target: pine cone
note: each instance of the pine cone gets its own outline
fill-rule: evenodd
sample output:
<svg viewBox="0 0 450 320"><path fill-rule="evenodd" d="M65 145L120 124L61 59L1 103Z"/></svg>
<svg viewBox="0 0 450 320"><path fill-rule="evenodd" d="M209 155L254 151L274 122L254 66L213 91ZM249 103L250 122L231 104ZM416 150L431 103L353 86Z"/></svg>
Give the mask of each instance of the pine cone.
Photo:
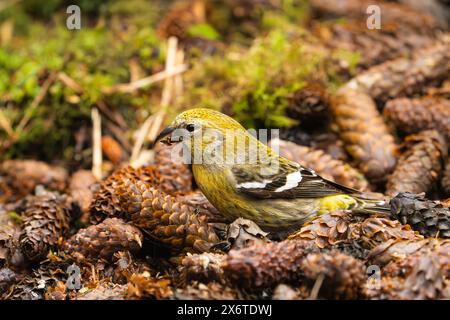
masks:
<svg viewBox="0 0 450 320"><path fill-rule="evenodd" d="M202 283L217 282L222 282L224 278L222 264L225 258L225 254L209 253L204 253L200 254L189 254L185 257L183 259L181 263L182 267L180 269L181 282L184 284L187 284L193 281L197 281Z"/></svg>
<svg viewBox="0 0 450 320"><path fill-rule="evenodd" d="M437 131L424 131L417 134L408 136L403 147L406 151L400 156L399 160L394 172L389 176L387 184L387 194L393 196L400 192L409 192L418 194L424 192L428 192L438 179L443 167L443 160L447 154L447 147L443 139Z"/></svg>
<svg viewBox="0 0 450 320"><path fill-rule="evenodd" d="M194 283L182 289L177 289L175 296L176 299L185 300L231 300L242 299L238 291L218 283L212 282L207 284L199 283Z"/></svg>
<svg viewBox="0 0 450 320"><path fill-rule="evenodd" d="M448 243L444 243L434 240L430 241L424 240L421 247L413 247L411 242L406 247L397 246L397 251L393 250L391 261L382 270L382 274L379 288L367 288L366 293L369 298L386 299L426 299L449 298L450 289L446 280L450 275L450 255L448 249Z"/></svg>
<svg viewBox="0 0 450 320"><path fill-rule="evenodd" d="M360 56L357 66L359 71L395 58L408 55L413 51L432 45L434 39L427 35L423 35L401 27L395 24L391 24L380 29L368 30L366 21L349 21L345 23L338 23L327 27L320 24L315 27L315 32L327 46L333 49L343 49L352 52L359 52Z"/></svg>
<svg viewBox="0 0 450 320"><path fill-rule="evenodd" d="M314 241L315 245L319 248L328 248L340 242L347 241L352 238L349 228L351 221L351 213L347 211L334 211L329 213L326 213L307 223L298 231L290 235L288 239L294 240L294 239Z"/></svg>
<svg viewBox="0 0 450 320"><path fill-rule="evenodd" d="M410 275L405 279L404 288L398 295L403 299L417 299L421 300L428 299L436 299L440 298L444 290L444 286L446 286L442 267L437 261L433 254L429 255L423 255L419 260ZM450 268L450 259L446 266L447 269Z"/></svg>
<svg viewBox="0 0 450 320"><path fill-rule="evenodd" d="M110 260L115 252L128 250L133 253L139 251L142 245L143 237L141 232L135 227L126 223L120 219L114 218L108 218L99 224L91 226L85 229L80 229L78 232L65 242L62 249L70 255L71 255L79 262L91 259L95 260L100 259Z"/></svg>
<svg viewBox="0 0 450 320"><path fill-rule="evenodd" d="M329 120L328 94L326 90L323 86L315 84L310 84L293 93L292 97L289 98L288 106L286 110L286 113L289 117L300 121L302 127L308 127L308 124L313 124L316 128L320 123L325 123Z"/></svg>
<svg viewBox="0 0 450 320"><path fill-rule="evenodd" d="M400 58L388 61L382 64L375 66L360 74L347 83L345 87L366 92L374 99L381 102L384 102L390 99L403 96L409 96L417 92L421 92L425 85L433 81L438 81L446 77L450 69L450 36L443 36L432 46L416 51L411 58Z"/></svg>
<svg viewBox="0 0 450 320"><path fill-rule="evenodd" d="M209 221L214 222L226 222L225 218L209 201L200 190L196 190L185 195L177 195L177 198L180 203L193 207L199 214L207 216Z"/></svg>
<svg viewBox="0 0 450 320"><path fill-rule="evenodd" d="M106 156L114 165L118 165L124 158L124 153L119 143L110 136L103 136L101 139L101 143L102 151Z"/></svg>
<svg viewBox="0 0 450 320"><path fill-rule="evenodd" d="M158 34L163 38L168 38L173 35L183 42L190 40L189 28L194 25L206 22L206 16L209 9L206 2L202 0L188 1L180 0L182 1L176 1L169 9L167 13L160 23L157 29Z"/></svg>
<svg viewBox="0 0 450 320"><path fill-rule="evenodd" d="M116 284L109 282L101 282L99 286L93 289L77 294L74 300L124 300L127 292L127 285Z"/></svg>
<svg viewBox="0 0 450 320"><path fill-rule="evenodd" d="M155 165L161 178L161 186L165 192L170 194L181 193L187 193L192 191L192 187L193 177L188 165L184 164L181 156L173 154L173 146L172 148L165 146L159 147L163 144L158 144L155 148Z"/></svg>
<svg viewBox="0 0 450 320"><path fill-rule="evenodd" d="M90 206L94 197L94 194L92 189L96 182L96 180L91 171L85 170L79 170L72 175L70 180L69 187L69 202L71 202L72 207L81 212L81 221L86 224L89 222L90 211Z"/></svg>
<svg viewBox="0 0 450 320"><path fill-rule="evenodd" d="M91 208L92 218L99 221L106 216L122 218L126 221L132 221L152 238L157 241L171 246L175 249L192 249L203 252L209 249L218 239L213 229L207 222L207 216L197 213L196 205L187 205L185 195L173 196L165 194L159 187L159 176L153 167L145 167L141 169L134 169L129 167L118 171L105 180L96 196Z"/></svg>
<svg viewBox="0 0 450 320"><path fill-rule="evenodd" d="M216 243L218 239L213 229L207 222L207 216L197 214L195 208L184 204L176 198L165 194L161 191L156 189L149 184L142 181L134 181L130 179L125 179L122 185L117 190L124 212L127 212L133 223L141 228L150 236L158 241L169 245L174 248L183 249L193 249L201 252L209 250L212 244Z"/></svg>
<svg viewBox="0 0 450 320"><path fill-rule="evenodd" d="M450 196L450 159L448 159L446 163L444 173L441 182L445 195Z"/></svg>
<svg viewBox="0 0 450 320"><path fill-rule="evenodd" d="M61 238L68 232L69 226L69 213L65 205L65 198L54 193L46 192L35 196L31 196L28 200L23 217L23 229L20 236L20 246L22 251L29 260L35 262L45 258L49 250L58 245Z"/></svg>
<svg viewBox="0 0 450 320"><path fill-rule="evenodd" d="M402 277L407 276L412 273L418 262L423 256L432 257L433 259L440 267L444 272L443 276L450 277L450 270L448 267L450 263L450 254L448 251L449 245L448 240L441 241L433 239L430 239L423 245L405 256L401 255L395 257L383 268L383 272L387 275L393 277L401 276Z"/></svg>
<svg viewBox="0 0 450 320"><path fill-rule="evenodd" d="M323 151L316 149L298 145L294 143L277 139L273 139L270 143L278 147L280 155L290 160L301 164L316 171L316 173L325 178L355 189L363 191L367 191L369 188L368 182L363 175L349 165L340 160L334 159Z"/></svg>
<svg viewBox="0 0 450 320"><path fill-rule="evenodd" d="M450 238L450 209L444 207L439 203L425 199L424 195L417 195L405 192L406 193L401 192L394 198L390 201L392 218L400 220L399 221L404 224L409 224L413 229L418 231L426 237L434 237L438 236L442 238Z"/></svg>
<svg viewBox="0 0 450 320"><path fill-rule="evenodd" d="M281 242L273 242L262 245L258 244L239 250L231 250L227 256L223 266L225 277L233 284L241 288L252 290L268 288L274 288L277 284L282 283L288 284L295 283L301 278L301 264L304 258L307 254L318 250L311 241L295 240L286 240Z"/></svg>
<svg viewBox="0 0 450 320"><path fill-rule="evenodd" d="M122 209L119 197L116 193L118 186L126 179L141 180L146 181L155 185L159 183L160 178L156 171L153 167L144 167L137 169L128 166L115 172L102 182L98 191L95 195L90 209L91 213L90 219L92 224L96 224L108 217L123 217L125 213Z"/></svg>
<svg viewBox="0 0 450 320"><path fill-rule="evenodd" d="M334 248L357 257L364 257L367 253L367 251L386 241L402 239L422 239L423 237L418 236L408 225L404 226L400 222L381 217L374 216L366 218L358 217L353 213L345 211L335 211L330 213L326 213L306 224L297 232L291 235L288 239L297 239L313 241L318 248Z"/></svg>
<svg viewBox="0 0 450 320"><path fill-rule="evenodd" d="M416 252L424 250L436 250L436 248L443 252L450 252L450 240L445 239L426 238L428 239L402 240L390 240L384 243L383 243L372 249L368 257L371 263L382 266L392 261L398 261L406 258Z"/></svg>
<svg viewBox="0 0 450 320"><path fill-rule="evenodd" d="M381 1L376 2L369 0L342 0L338 1L316 0L311 0L310 5L314 16L321 18L349 18L363 21L367 21L367 8L371 5L375 4L380 7L382 18L383 27L394 24L405 29L409 29L420 34L431 33L438 27L438 22L430 15L422 11L416 10L408 6L396 3Z"/></svg>
<svg viewBox="0 0 450 320"><path fill-rule="evenodd" d="M6 160L0 164L0 176L3 176L4 183L12 189L19 198L25 196L34 191L35 187L38 185L42 185L49 189L63 191L66 186L68 175L66 170L61 167L51 166L43 162L31 160Z"/></svg>
<svg viewBox="0 0 450 320"><path fill-rule="evenodd" d="M335 299L354 299L359 297L362 287L366 280L364 263L350 256L334 250L329 253L314 253L310 254L302 261L301 268L305 277L315 282L318 278L323 277L323 282L319 294L320 297Z"/></svg>
<svg viewBox="0 0 450 320"><path fill-rule="evenodd" d="M382 181L394 168L396 162L394 138L389 131L371 98L367 95L361 92L348 89L344 87L338 93L332 100L331 109L342 140L346 143L346 149L355 160L358 166L368 179L375 182Z"/></svg>
<svg viewBox="0 0 450 320"><path fill-rule="evenodd" d="M450 143L450 123L448 120L450 117L450 100L426 97L416 99L400 98L391 100L386 103L384 110L384 116L395 125L395 126L400 132L408 134L417 133L420 131L430 129L435 129L445 136L448 142Z"/></svg>
<svg viewBox="0 0 450 320"><path fill-rule="evenodd" d="M421 240L424 238L412 230L409 225L403 225L398 221L380 217L369 217L359 224L357 225L353 225L352 228L357 229L352 233L359 236L358 243L366 249L372 249L381 244L394 241L405 240Z"/></svg>

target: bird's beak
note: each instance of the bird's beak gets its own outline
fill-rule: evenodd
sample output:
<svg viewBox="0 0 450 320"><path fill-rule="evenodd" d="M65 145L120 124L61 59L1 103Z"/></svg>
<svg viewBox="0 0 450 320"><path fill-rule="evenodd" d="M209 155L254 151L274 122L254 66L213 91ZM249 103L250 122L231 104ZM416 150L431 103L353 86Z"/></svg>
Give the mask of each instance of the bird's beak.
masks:
<svg viewBox="0 0 450 320"><path fill-rule="evenodd" d="M160 141L161 142L166 144L170 144L173 142L170 136L171 134L176 128L171 126L168 126L161 131L155 140L154 144L155 144Z"/></svg>

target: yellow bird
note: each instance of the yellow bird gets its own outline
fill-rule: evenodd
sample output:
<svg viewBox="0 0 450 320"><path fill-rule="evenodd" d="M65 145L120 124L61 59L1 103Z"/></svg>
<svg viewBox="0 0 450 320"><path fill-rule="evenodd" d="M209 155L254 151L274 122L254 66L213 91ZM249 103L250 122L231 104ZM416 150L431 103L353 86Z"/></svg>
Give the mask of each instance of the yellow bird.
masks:
<svg viewBox="0 0 450 320"><path fill-rule="evenodd" d="M385 201L365 199L359 191L341 185L321 177L312 170L282 157L245 130L239 123L230 117L212 109L198 108L188 110L178 115L172 123L161 132L156 140L169 144L180 143L191 162L195 181L204 194L226 219L230 222L239 217L253 220L264 230L270 232L288 232L324 213L339 209L353 210L361 212L385 212L390 209Z"/></svg>

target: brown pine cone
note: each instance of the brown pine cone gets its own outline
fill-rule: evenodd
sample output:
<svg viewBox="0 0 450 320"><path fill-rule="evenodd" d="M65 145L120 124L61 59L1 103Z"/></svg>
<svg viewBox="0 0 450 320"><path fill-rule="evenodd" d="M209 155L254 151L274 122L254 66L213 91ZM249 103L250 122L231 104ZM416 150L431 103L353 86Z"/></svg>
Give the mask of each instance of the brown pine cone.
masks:
<svg viewBox="0 0 450 320"><path fill-rule="evenodd" d="M192 187L193 177L188 165L184 164L181 156L173 154L174 147L171 148L160 143L155 148L155 166L160 176L161 182L161 186L165 192L170 194L181 193L187 193L192 191Z"/></svg>
<svg viewBox="0 0 450 320"><path fill-rule="evenodd" d="M110 136L103 136L101 139L101 143L102 151L106 156L114 165L118 165L124 158L124 153L119 143Z"/></svg>
<svg viewBox="0 0 450 320"><path fill-rule="evenodd" d="M242 298L238 291L235 289L227 287L219 283L212 282L207 284L201 283L194 283L182 289L178 289L175 293L175 298L182 300L231 300L242 299Z"/></svg>
<svg viewBox="0 0 450 320"><path fill-rule="evenodd" d="M98 223L107 217L121 217L126 213L122 211L121 203L118 196L116 193L118 186L126 179L141 180L146 181L155 185L159 184L160 177L154 168L149 166L136 169L129 166L116 171L101 183L100 187L94 196L94 200L92 201L90 210L91 214L90 219L92 224L96 224Z"/></svg>
<svg viewBox="0 0 450 320"><path fill-rule="evenodd" d="M226 222L225 218L209 201L200 190L196 190L185 195L178 195L177 198L180 202L188 206L194 207L197 212L201 215L206 215L209 221L214 222Z"/></svg>
<svg viewBox="0 0 450 320"><path fill-rule="evenodd" d="M360 74L347 83L345 87L366 92L374 99L381 102L391 99L403 96L409 96L415 93L422 92L424 86L433 81L438 81L447 76L450 69L450 36L442 36L436 43L429 47L416 51L411 58L400 58L388 61L382 64L375 66Z"/></svg>
<svg viewBox="0 0 450 320"><path fill-rule="evenodd" d="M383 243L372 249L368 257L371 263L382 266L392 261L398 261L406 258L416 252L423 250L436 250L438 248L440 252L450 252L450 240L445 239L426 238L428 239L402 240L390 240L384 243Z"/></svg>
<svg viewBox="0 0 450 320"><path fill-rule="evenodd" d="M185 205L175 197L168 195L153 187L148 183L138 180L124 179L123 183L117 188L116 193L119 197L122 207L134 224L142 229L151 237L160 242L168 245L175 249L193 249L201 252L209 250L212 244L218 242L218 238L213 229L208 223L207 216L198 214L194 207Z"/></svg>
<svg viewBox="0 0 450 320"><path fill-rule="evenodd" d="M308 126L308 124L313 124L315 127L321 123L325 123L329 120L328 94L325 87L317 84L309 84L301 89L293 93L291 97L288 100L288 106L285 113L292 119L300 120L300 124L303 128Z"/></svg>
<svg viewBox="0 0 450 320"><path fill-rule="evenodd" d="M418 194L424 192L428 192L438 179L443 167L443 162L447 154L447 147L444 140L437 131L431 130L427 131L423 131L417 134L406 137L403 149L405 150L398 160L398 163L393 173L389 176L386 188L386 195L394 196L400 192L409 192Z"/></svg>
<svg viewBox="0 0 450 320"><path fill-rule="evenodd" d="M333 157L321 150L295 144L295 143L278 139L274 139L269 143L278 147L280 155L292 161L294 161L314 170L322 177L361 191L368 191L369 185L367 181L363 175L346 163L340 160L334 159Z"/></svg>
<svg viewBox="0 0 450 320"><path fill-rule="evenodd" d="M20 247L22 251L29 260L35 262L39 261L45 258L49 250L58 245L61 239L69 230L69 222L70 218L68 209L66 207L66 199L58 194L49 192L42 192L38 195L29 197L23 215L23 229L20 236Z"/></svg>
<svg viewBox="0 0 450 320"><path fill-rule="evenodd" d="M310 253L318 250L312 242L301 240L287 240L280 242L273 242L262 245L258 244L239 250L231 250L226 257L223 267L226 279L240 288L251 290L255 290L267 288L273 288L278 284L283 283L287 284L296 283L301 277L301 264L305 256Z"/></svg>
<svg viewBox="0 0 450 320"><path fill-rule="evenodd" d="M444 272L444 276L450 276L450 259L449 244L448 240L426 239L425 244L405 255L393 256L393 259L382 269L386 274L393 277L400 276L404 276L410 274L416 266L418 261L424 256L433 257L433 260L439 264Z"/></svg>
<svg viewBox="0 0 450 320"><path fill-rule="evenodd" d="M323 277L323 282L318 295L320 297L335 299L353 299L358 298L366 279L365 272L365 268L363 262L343 253L336 251L332 251L328 253L312 253L306 256L301 265L301 268L305 277L315 282L318 278Z"/></svg>
<svg viewBox="0 0 450 320"><path fill-rule="evenodd" d="M358 243L366 249L372 249L381 244L393 241L406 240L422 240L423 237L412 230L409 225L403 225L398 221L389 219L382 217L368 217L361 224L352 226L356 230L352 232L355 235L359 234Z"/></svg>
<svg viewBox="0 0 450 320"><path fill-rule="evenodd" d="M393 170L396 162L395 152L396 148L394 140L377 109L377 108L371 97L364 93L343 87L332 100L331 106L331 110L341 138L346 145L347 150L357 163L358 166L368 179L376 182L384 180L389 173Z"/></svg>
<svg viewBox="0 0 450 320"><path fill-rule="evenodd" d="M380 244L390 240L407 239L424 239L415 233L408 225L404 226L398 221L376 216L365 218L356 216L352 213L347 211L335 211L330 213L326 213L306 224L297 232L290 235L289 239L299 239L313 241L318 248L334 248L343 250L345 252L351 253L351 249L341 244L348 244L354 247L355 253L357 257L363 256L367 253L366 250L370 250Z"/></svg>
<svg viewBox="0 0 450 320"><path fill-rule="evenodd" d="M425 199L424 195L417 195L405 192L401 192L390 201L391 211L392 217L398 220L404 224L409 224L415 230L426 237L433 237L450 238L450 208L444 208L440 203Z"/></svg>
<svg viewBox="0 0 450 320"><path fill-rule="evenodd" d="M81 229L74 235L64 243L62 249L78 261L103 259L108 261L112 258L113 254L119 251L129 251L133 253L138 252L141 248L143 240L143 235L137 228L124 222L123 220L115 218L109 218L98 224L90 226L85 229Z"/></svg>
<svg viewBox="0 0 450 320"><path fill-rule="evenodd" d="M396 24L403 28L407 28L420 34L430 33L438 28L438 22L430 15L423 11L419 11L402 4L383 1L359 0L342 0L338 1L316 0L311 0L310 5L314 16L320 18L342 18L366 21L368 16L367 9L370 5L376 5L380 7L382 24L383 28L392 24Z"/></svg>
<svg viewBox="0 0 450 320"><path fill-rule="evenodd" d="M450 159L448 159L446 163L444 173L441 182L441 184L443 188L443 190L446 196L450 196Z"/></svg>
<svg viewBox="0 0 450 320"><path fill-rule="evenodd" d="M448 241L442 242L435 240L423 240L421 246L417 247L414 242L392 245L397 248L391 249L391 258L387 261L391 261L382 269L381 279L379 288L367 288L366 292L368 298L386 299L427 299L450 298L450 288L447 280L450 275L450 260L449 245Z"/></svg>
<svg viewBox="0 0 450 320"><path fill-rule="evenodd" d="M434 39L427 35L423 35L401 27L395 24L391 24L380 29L370 30L367 27L366 21L350 21L343 23L333 24L329 26L325 26L321 24L315 26L315 32L327 46L333 49L343 49L352 52L359 52L360 56L356 68L360 71L389 60L408 55L413 51L432 45Z"/></svg>
<svg viewBox="0 0 450 320"><path fill-rule="evenodd" d="M188 284L193 281L197 281L202 283L217 282L223 282L224 278L222 264L225 258L225 254L210 253L206 252L201 254L189 254L185 257L183 259L181 263L180 272L181 282L184 284Z"/></svg>
<svg viewBox="0 0 450 320"><path fill-rule="evenodd" d="M401 98L391 100L386 103L384 110L384 115L400 132L408 134L417 133L423 130L431 129L435 129L445 136L448 142L450 143L450 120L450 100L428 97L415 99Z"/></svg>
<svg viewBox="0 0 450 320"><path fill-rule="evenodd" d="M207 216L198 213L195 205L187 205L185 195L174 196L165 194L159 187L159 176L154 167L146 167L139 169L128 167L118 171L105 180L95 198L91 210L91 220L100 221L106 216L122 218L126 221L132 221L153 239L170 246L175 249L193 249L200 252L207 251L218 239L213 229L207 222Z"/></svg>
<svg viewBox="0 0 450 320"><path fill-rule="evenodd" d="M428 299L437 299L442 297L442 293L445 291L444 287L446 286L442 267L438 262L436 258L433 254L427 255L424 254L417 262L411 273L406 279L404 285L404 289L398 295L403 299L417 299L421 300ZM445 267L450 269L450 258L449 261ZM444 298L450 298L449 296Z"/></svg>
<svg viewBox="0 0 450 320"><path fill-rule="evenodd" d="M10 187L19 198L32 193L37 185L42 185L48 189L61 191L65 190L68 177L67 171L64 168L55 166L51 166L43 162L31 160L6 160L0 164L0 175L5 184Z"/></svg>
<svg viewBox="0 0 450 320"><path fill-rule="evenodd" d="M79 170L72 175L70 179L69 188L69 201L74 209L75 208L81 212L81 221L86 224L90 223L89 222L90 211L90 206L94 197L93 187L96 183L96 179L93 175L91 171L85 170Z"/></svg>
<svg viewBox="0 0 450 320"><path fill-rule="evenodd" d="M169 9L168 12L161 21L157 29L158 34L163 38L167 38L174 36L183 42L190 40L189 28L194 25L206 22L206 16L209 9L206 1L202 0L188 1L182 0L174 2Z"/></svg>
<svg viewBox="0 0 450 320"><path fill-rule="evenodd" d="M348 241L352 238L349 227L352 221L351 213L347 211L332 211L334 212L325 213L317 218L307 223L298 231L290 235L288 239L294 240L294 239L314 241L315 245L319 248L327 248L331 247L339 242Z"/></svg>

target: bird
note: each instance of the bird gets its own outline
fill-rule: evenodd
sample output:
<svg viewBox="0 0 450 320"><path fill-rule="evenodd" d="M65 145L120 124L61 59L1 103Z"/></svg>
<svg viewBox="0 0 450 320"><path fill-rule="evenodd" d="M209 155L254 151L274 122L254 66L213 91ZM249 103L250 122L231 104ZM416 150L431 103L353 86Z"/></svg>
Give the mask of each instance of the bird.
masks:
<svg viewBox="0 0 450 320"><path fill-rule="evenodd" d="M249 133L240 123L229 116L215 110L206 108L193 108L185 111L176 116L172 123L162 130L155 140L169 145L180 144L178 152L182 152L185 160L191 164L195 182L205 196L227 221L231 222L239 218L252 220L265 231L273 233L294 231L300 226L327 212L341 209L364 213L385 213L390 210L388 203L384 200L368 198L359 191L342 185L322 177L312 170L281 156L268 146Z"/></svg>

